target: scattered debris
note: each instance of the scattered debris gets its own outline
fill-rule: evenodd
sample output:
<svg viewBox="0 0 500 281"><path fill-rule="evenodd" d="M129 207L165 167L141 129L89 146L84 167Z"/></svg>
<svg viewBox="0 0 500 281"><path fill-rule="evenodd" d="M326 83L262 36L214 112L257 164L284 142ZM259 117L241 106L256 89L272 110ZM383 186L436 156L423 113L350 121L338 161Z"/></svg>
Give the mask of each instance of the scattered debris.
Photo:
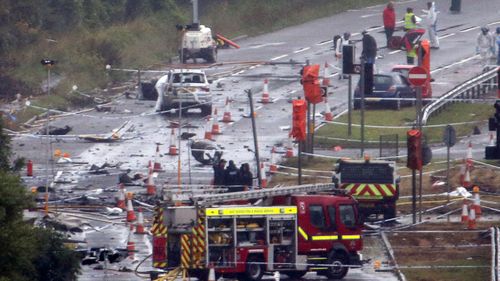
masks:
<svg viewBox="0 0 500 281"><path fill-rule="evenodd" d="M61 127L49 126L48 131L48 135L65 135L71 131L72 129L73 128L67 125L63 127ZM44 127L37 133L43 135L47 135L47 129L48 128Z"/></svg>

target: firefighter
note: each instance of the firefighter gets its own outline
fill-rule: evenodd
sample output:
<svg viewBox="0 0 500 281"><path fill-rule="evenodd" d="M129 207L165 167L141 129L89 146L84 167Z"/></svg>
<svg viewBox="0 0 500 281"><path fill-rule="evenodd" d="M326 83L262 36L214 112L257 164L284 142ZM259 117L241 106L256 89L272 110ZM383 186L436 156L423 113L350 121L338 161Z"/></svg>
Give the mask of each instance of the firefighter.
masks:
<svg viewBox="0 0 500 281"><path fill-rule="evenodd" d="M250 172L250 167L248 163L243 163L240 168L238 176L239 178L239 183L242 187L240 191L251 189L252 189L253 183L253 175L251 171Z"/></svg>
<svg viewBox="0 0 500 281"><path fill-rule="evenodd" d="M436 27L439 11L436 11L435 2L427 2L427 9L429 10L423 10L424 13L426 13L426 20L425 20L429 37L430 43L430 47L434 49L439 49L439 42L437 34L437 27Z"/></svg>
<svg viewBox="0 0 500 281"><path fill-rule="evenodd" d="M387 44L387 48L389 48L389 42L393 35L396 23L396 17L394 9L394 5L392 1L390 1L387 5L383 12L383 21Z"/></svg>
<svg viewBox="0 0 500 281"><path fill-rule="evenodd" d="M238 175L239 171L235 164L233 160L230 160L227 167L224 172L224 185L226 185L227 186L229 190L227 191L232 192L237 191L239 182L238 179Z"/></svg>
<svg viewBox="0 0 500 281"><path fill-rule="evenodd" d="M488 27L484 26L483 26L477 38L476 54L480 55L484 65L488 64L489 59L494 56L495 52L495 39L492 33L490 32Z"/></svg>
<svg viewBox="0 0 500 281"><path fill-rule="evenodd" d="M404 17L404 31L406 32L417 27L417 18L413 12L413 8L408 7L406 13Z"/></svg>
<svg viewBox="0 0 500 281"><path fill-rule="evenodd" d="M219 160L221 161L216 162L215 161L213 166L214 174L214 185L220 187L225 185L225 170L226 160L222 159Z"/></svg>

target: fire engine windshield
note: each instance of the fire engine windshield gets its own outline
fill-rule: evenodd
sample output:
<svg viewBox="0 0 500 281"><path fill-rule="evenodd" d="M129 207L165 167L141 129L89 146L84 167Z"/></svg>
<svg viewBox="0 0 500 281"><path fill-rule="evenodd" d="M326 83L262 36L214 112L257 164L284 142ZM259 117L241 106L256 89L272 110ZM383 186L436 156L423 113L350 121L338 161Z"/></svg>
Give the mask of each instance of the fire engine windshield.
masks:
<svg viewBox="0 0 500 281"><path fill-rule="evenodd" d="M340 162L339 167L340 179L342 183L394 183L394 170L389 164L385 163L356 163Z"/></svg>
<svg viewBox="0 0 500 281"><path fill-rule="evenodd" d="M354 209L352 205L339 205L340 217L343 224L347 227L355 227L356 223L356 218Z"/></svg>

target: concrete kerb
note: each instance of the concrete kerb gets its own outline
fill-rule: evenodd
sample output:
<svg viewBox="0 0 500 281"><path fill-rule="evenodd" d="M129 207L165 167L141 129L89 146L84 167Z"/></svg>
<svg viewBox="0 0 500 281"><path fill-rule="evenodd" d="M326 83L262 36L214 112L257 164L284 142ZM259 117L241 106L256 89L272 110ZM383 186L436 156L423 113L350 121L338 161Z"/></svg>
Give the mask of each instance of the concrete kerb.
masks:
<svg viewBox="0 0 500 281"><path fill-rule="evenodd" d="M384 246L386 249L387 253L388 253L391 260L394 265L396 275L397 275L398 280L402 281L406 281L406 279L404 275L399 268L395 257L394 252L388 239L384 231L380 231L382 232L380 233Z"/></svg>

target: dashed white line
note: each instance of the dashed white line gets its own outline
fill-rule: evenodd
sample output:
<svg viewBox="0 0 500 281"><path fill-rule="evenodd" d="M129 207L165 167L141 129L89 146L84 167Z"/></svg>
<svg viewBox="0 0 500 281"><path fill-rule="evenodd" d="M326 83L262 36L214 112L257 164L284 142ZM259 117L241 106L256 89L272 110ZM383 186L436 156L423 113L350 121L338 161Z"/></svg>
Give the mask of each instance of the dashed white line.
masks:
<svg viewBox="0 0 500 281"><path fill-rule="evenodd" d="M493 22L486 25L490 26L493 25L500 24L500 21L495 21L497 22Z"/></svg>
<svg viewBox="0 0 500 281"><path fill-rule="evenodd" d="M361 18L366 18L380 15L380 13L373 13L375 14L370 14L362 15Z"/></svg>
<svg viewBox="0 0 500 281"><path fill-rule="evenodd" d="M288 56L288 54L286 54L276 57L273 58L269 60L273 61L278 60L280 59Z"/></svg>
<svg viewBox="0 0 500 281"><path fill-rule="evenodd" d="M462 33L477 29L481 28L478 26L475 27L473 27L465 29L460 31Z"/></svg>
<svg viewBox="0 0 500 281"><path fill-rule="evenodd" d="M457 33L450 33L452 34L448 34L444 36L440 37L439 38L439 39L443 39L451 36L453 36Z"/></svg>
<svg viewBox="0 0 500 281"><path fill-rule="evenodd" d="M334 42L332 41L334 40L330 40L323 42L315 44L319 46L324 45L330 43Z"/></svg>
<svg viewBox="0 0 500 281"><path fill-rule="evenodd" d="M431 74L435 73L439 71L447 69L456 65L464 63L477 58L479 57L479 55L475 55L471 57L470 57L454 63L431 71Z"/></svg>
<svg viewBox="0 0 500 281"><path fill-rule="evenodd" d="M298 50L293 52L295 54L306 51L310 49L310 47L304 47L306 48L302 48Z"/></svg>
<svg viewBox="0 0 500 281"><path fill-rule="evenodd" d="M389 54L395 54L400 52L403 50L397 50L393 51L388 53Z"/></svg>

